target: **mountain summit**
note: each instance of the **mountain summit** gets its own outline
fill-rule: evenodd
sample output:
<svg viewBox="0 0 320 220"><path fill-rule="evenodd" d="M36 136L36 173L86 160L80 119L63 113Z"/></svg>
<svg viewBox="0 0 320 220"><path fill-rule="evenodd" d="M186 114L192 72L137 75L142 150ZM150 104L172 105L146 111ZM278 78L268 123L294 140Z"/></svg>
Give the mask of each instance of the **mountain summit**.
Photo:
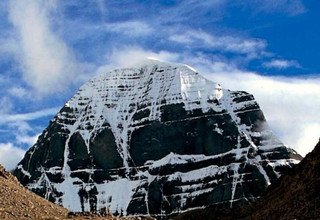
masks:
<svg viewBox="0 0 320 220"><path fill-rule="evenodd" d="M261 110L251 94L224 89L218 84L205 79L189 66L150 60L133 68L117 69L96 77L84 84L57 114L40 136L36 144L30 148L14 172L20 181L30 189L40 195L73 211L94 211L106 208L115 214L126 215L143 214L157 216L166 216L192 209L209 206L232 207L255 200L265 188L293 165L299 162L301 158L295 151L283 145L270 130Z"/></svg>

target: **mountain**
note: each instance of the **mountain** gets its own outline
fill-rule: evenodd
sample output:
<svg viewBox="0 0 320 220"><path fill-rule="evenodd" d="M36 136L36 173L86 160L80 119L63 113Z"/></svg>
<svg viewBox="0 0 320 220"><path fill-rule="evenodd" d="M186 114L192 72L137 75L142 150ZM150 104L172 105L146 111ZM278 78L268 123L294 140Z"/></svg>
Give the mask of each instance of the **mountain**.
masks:
<svg viewBox="0 0 320 220"><path fill-rule="evenodd" d="M49 200L62 205L72 211L94 211L106 208L116 215L133 215L142 214L163 217L188 210L209 206L226 207L235 207L255 200L267 186L300 161L301 157L293 150L285 146L277 139L268 126L264 116L253 96L247 92L224 89L218 84L207 80L189 66L151 60L131 68L117 69L96 77L84 84L79 90L62 108L39 137L35 145L30 148L14 172L20 182L33 191Z"/></svg>
<svg viewBox="0 0 320 220"><path fill-rule="evenodd" d="M42 198L31 192L21 185L17 179L10 173L4 170L4 169L0 164L0 219L53 219L53 215L57 219L66 219L68 211L64 208L54 204Z"/></svg>

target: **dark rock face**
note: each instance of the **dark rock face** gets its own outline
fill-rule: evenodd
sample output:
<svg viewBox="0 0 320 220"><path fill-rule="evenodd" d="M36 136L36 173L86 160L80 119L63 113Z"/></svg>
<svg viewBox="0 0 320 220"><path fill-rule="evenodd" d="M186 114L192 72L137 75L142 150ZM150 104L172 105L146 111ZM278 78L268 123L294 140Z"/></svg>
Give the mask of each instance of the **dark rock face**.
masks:
<svg viewBox="0 0 320 220"><path fill-rule="evenodd" d="M235 207L255 200L267 186L302 159L295 151L284 146L273 134L268 127L262 112L251 94L244 92L234 92L223 89L217 84L207 80L186 66L156 62L152 62L137 68L116 70L95 78L82 86L75 96L64 106L41 135L36 143L26 154L14 173L23 184L40 195L73 211L95 211L106 207L115 214L127 215L144 214L166 217L170 214L205 206Z"/></svg>

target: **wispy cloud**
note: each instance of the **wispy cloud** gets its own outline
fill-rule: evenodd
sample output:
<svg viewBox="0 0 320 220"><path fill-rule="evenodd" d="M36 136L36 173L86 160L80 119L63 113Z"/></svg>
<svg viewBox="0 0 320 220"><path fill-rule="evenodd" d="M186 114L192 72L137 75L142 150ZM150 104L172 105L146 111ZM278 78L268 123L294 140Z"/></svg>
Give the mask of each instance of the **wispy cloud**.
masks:
<svg viewBox="0 0 320 220"><path fill-rule="evenodd" d="M11 99L10 99L6 96L4 96L0 98L0 115L3 114L5 114L11 111L13 107L13 103L12 103Z"/></svg>
<svg viewBox="0 0 320 220"><path fill-rule="evenodd" d="M1 164L8 170L13 170L21 159L22 159L25 153L25 150L22 149L13 145L12 143L0 143L0 164Z"/></svg>
<svg viewBox="0 0 320 220"><path fill-rule="evenodd" d="M210 34L205 32L201 30L191 30L178 34L174 34L169 37L169 40L179 43L185 44L189 46L192 46L200 48L208 48L217 50L237 53L244 54L255 54L260 53L265 50L267 44L264 40L258 39L234 37L235 36L222 36L224 35L219 36Z"/></svg>
<svg viewBox="0 0 320 220"><path fill-rule="evenodd" d="M29 121L44 117L56 114L58 112L59 108L47 108L49 109L45 109L29 113L19 114L4 114L0 115L0 124L11 123L9 122L25 121Z"/></svg>
<svg viewBox="0 0 320 220"><path fill-rule="evenodd" d="M300 0L255 0L253 5L257 8L257 10L269 13L276 13L274 12L286 13L290 15L298 15L303 13L307 10L306 9L302 1Z"/></svg>
<svg viewBox="0 0 320 220"><path fill-rule="evenodd" d="M25 135L17 136L17 142L23 144L28 144L26 145L31 146L35 144L40 134L34 134L36 135L28 136L30 135Z"/></svg>
<svg viewBox="0 0 320 220"><path fill-rule="evenodd" d="M290 16L296 16L305 13L307 10L302 0L251 0L249 5L248 2L240 0L236 0L236 1L229 2L229 4L242 5L243 7L247 7L251 9L254 13L259 13L276 14L274 13L280 14L284 14Z"/></svg>
<svg viewBox="0 0 320 220"><path fill-rule="evenodd" d="M20 48L20 51L17 55L21 64L22 72L24 80L36 90L39 94L47 94L58 91L64 90L69 78L71 80L75 73L74 57L68 47L55 31L52 29L49 16L53 9L54 1L45 1L31 0L27 2L23 1L14 0L10 1L9 13L9 17L18 34L18 40Z"/></svg>
<svg viewBox="0 0 320 220"><path fill-rule="evenodd" d="M8 93L13 96L15 97L22 98L28 97L28 98L30 97L30 93L24 88L20 86L14 86L10 88L9 87Z"/></svg>
<svg viewBox="0 0 320 220"><path fill-rule="evenodd" d="M40 132L42 131L43 127L32 123L35 120L37 120L56 114L59 108L50 108L48 109L44 109L39 111L22 114L18 114L0 113L0 128L4 131L0 139L0 164L2 163L8 168L12 169L15 164L21 159L25 151L21 149L26 149L35 144Z"/></svg>
<svg viewBox="0 0 320 220"><path fill-rule="evenodd" d="M228 0L208 0L204 1L190 0L185 0L183 1L173 1L169 7L163 8L166 10L155 10L155 13L159 13L160 17L159 22L163 24L169 24L185 22L192 23L201 23L203 24L209 21L204 17L200 15L206 14L210 14L210 18L213 20L218 20L222 18L224 14L224 7ZM154 9L158 9L160 7L154 7Z"/></svg>
<svg viewBox="0 0 320 220"><path fill-rule="evenodd" d="M115 32L119 34L122 34L130 36L135 36L135 37L139 36L143 36L147 35L151 33L153 29L145 22L141 21L133 20L134 21L129 20L131 21L118 22L112 23L106 23L105 25L106 31Z"/></svg>
<svg viewBox="0 0 320 220"><path fill-rule="evenodd" d="M5 36L0 38L0 55L1 57L6 56L14 56L19 50L19 48L17 40L12 36Z"/></svg>
<svg viewBox="0 0 320 220"><path fill-rule="evenodd" d="M264 67L268 68L285 69L292 67L300 68L301 67L297 61L291 60L278 59L274 59L268 62L264 62L263 65Z"/></svg>

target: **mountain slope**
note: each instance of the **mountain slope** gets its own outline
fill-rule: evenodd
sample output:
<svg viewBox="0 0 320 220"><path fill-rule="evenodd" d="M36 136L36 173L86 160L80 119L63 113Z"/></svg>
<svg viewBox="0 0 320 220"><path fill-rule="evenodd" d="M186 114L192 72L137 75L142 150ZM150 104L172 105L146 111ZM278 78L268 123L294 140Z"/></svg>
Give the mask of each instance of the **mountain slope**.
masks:
<svg viewBox="0 0 320 220"><path fill-rule="evenodd" d="M256 205L253 209L253 214L251 214L251 219L265 219L267 215L269 219L320 219L320 140L312 152L307 155L299 164L286 175L285 175L275 183L275 185L270 187L267 194L263 196L262 200L258 204L258 210Z"/></svg>
<svg viewBox="0 0 320 220"><path fill-rule="evenodd" d="M3 169L3 168L0 164L0 219L66 219L68 211L62 207L56 205L36 195L23 187L13 175Z"/></svg>
<svg viewBox="0 0 320 220"><path fill-rule="evenodd" d="M36 193L73 211L95 211L106 207L115 214L144 214L156 216L163 216L209 205L232 207L255 200L266 187L295 164L302 158L294 151L284 146L269 129L262 112L251 94L224 89L218 84L204 78L191 68L186 65L149 61L136 67L115 70L94 78L82 86L72 99L68 101L40 136L37 142L27 153L16 169L15 174L21 182Z"/></svg>

